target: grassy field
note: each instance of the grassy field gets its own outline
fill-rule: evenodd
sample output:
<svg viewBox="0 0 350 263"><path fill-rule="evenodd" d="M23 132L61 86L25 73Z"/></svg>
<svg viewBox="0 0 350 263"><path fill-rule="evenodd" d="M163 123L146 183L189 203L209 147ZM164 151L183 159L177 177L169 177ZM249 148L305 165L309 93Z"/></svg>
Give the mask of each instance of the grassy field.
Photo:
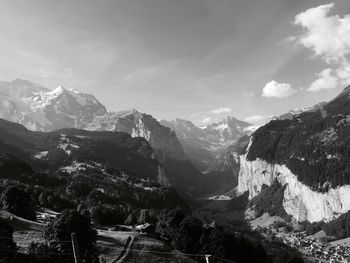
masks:
<svg viewBox="0 0 350 263"><path fill-rule="evenodd" d="M121 253L125 248L128 238L131 237L133 241L126 256L125 260L119 262L127 263L132 262L153 262L164 263L169 262L180 263L185 262L194 263L197 262L183 255L180 251L174 250L173 246L165 242L134 231L125 232L121 231L102 230L98 230L97 247L100 254L101 262L112 263L118 263L117 259ZM20 250L24 253L31 242L40 243L45 241L43 235L45 224L24 219L13 215L5 211L0 211L0 219L6 222L14 228L13 238Z"/></svg>

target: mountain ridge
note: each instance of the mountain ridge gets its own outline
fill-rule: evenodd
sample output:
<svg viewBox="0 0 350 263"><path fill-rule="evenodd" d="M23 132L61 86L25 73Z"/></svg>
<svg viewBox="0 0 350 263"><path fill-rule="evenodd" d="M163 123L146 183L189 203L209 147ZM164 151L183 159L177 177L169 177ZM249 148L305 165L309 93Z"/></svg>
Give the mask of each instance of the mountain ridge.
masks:
<svg viewBox="0 0 350 263"><path fill-rule="evenodd" d="M329 221L350 210L350 204L347 198L350 194L350 181L347 175L350 171L348 154L350 138L348 134L350 130L350 106L349 86L336 97L315 110L303 112L295 115L291 118L273 120L261 127L252 135L246 154L240 156L241 160L238 188L241 193L248 190L251 198L259 194L264 185L271 186L274 180L288 187L284 190L283 208L297 220L314 222L319 221Z"/></svg>
<svg viewBox="0 0 350 263"><path fill-rule="evenodd" d="M171 184L178 188L183 193L191 195L195 192L200 192L204 186L202 175L192 164L188 159L175 133L168 128L163 126L155 119L150 115L139 112L135 110L116 112L108 112L106 108L92 95L83 93L73 89L68 90L60 86L53 90L49 90L40 86L24 80L15 80L11 82L1 82L0 90L3 89L7 94L0 94L0 118L21 124L31 130L38 131L52 131L67 128L73 128L97 131L108 131L125 132L129 134L133 137L143 137L148 141L154 150L158 160L161 162L161 169L167 176L166 181L163 176L163 183L167 184ZM8 91L8 87L12 88L16 85L16 96L11 96L12 93ZM22 88L26 92L21 92Z"/></svg>

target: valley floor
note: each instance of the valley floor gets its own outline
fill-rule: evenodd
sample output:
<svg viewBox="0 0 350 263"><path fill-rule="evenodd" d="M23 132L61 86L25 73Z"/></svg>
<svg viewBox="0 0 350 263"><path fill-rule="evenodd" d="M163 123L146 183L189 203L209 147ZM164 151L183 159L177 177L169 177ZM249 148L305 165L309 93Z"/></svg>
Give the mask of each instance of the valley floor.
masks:
<svg viewBox="0 0 350 263"><path fill-rule="evenodd" d="M305 231L298 232L296 231L287 231L285 227L276 227L276 222L282 222L281 218L276 216L272 217L264 213L264 215L251 221L250 223L253 229L261 233L268 239L281 241L291 247L295 248L301 252L306 262L330 262L346 263L350 262L350 238L340 240L332 242L327 241L328 237L322 230L314 235L307 235Z"/></svg>

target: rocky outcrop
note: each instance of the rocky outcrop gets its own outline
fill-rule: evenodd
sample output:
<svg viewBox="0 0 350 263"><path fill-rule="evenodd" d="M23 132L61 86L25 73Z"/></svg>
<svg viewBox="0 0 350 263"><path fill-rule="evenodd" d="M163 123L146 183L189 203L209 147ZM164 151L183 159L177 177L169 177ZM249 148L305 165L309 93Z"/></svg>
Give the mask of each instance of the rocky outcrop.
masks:
<svg viewBox="0 0 350 263"><path fill-rule="evenodd" d="M242 193L248 191L250 199L260 194L264 185L270 186L275 180L285 187L283 201L283 207L285 211L299 221L330 221L350 210L350 179L349 175L350 125L350 85L334 99L327 103L322 103L308 110L297 113L292 116L271 121L257 130L252 136L246 154L241 156L238 184L238 191Z"/></svg>
<svg viewBox="0 0 350 263"><path fill-rule="evenodd" d="M92 130L97 130L118 131L125 132L135 137L143 137L148 141L158 154L158 159L164 159L165 155L181 160L185 160L186 158L184 151L175 133L170 129L162 125L150 115L139 112L135 110L129 110L131 111L115 112L116 113L111 112L107 114L95 117L90 121L85 123L85 129Z"/></svg>
<svg viewBox="0 0 350 263"><path fill-rule="evenodd" d="M211 124L204 128L199 128L190 121L178 118L172 121L161 120L161 124L170 128L175 132L183 147L187 156L196 166L196 167L204 172L208 172L212 171L211 167L215 166L215 163L225 161L223 158L226 153L232 154L228 149L231 145L236 144L239 139L243 136L251 133L248 128L252 125L246 122L242 121L230 116L228 116L219 122Z"/></svg>
<svg viewBox="0 0 350 263"><path fill-rule="evenodd" d="M106 109L92 94L85 94L73 89L70 90L59 87L52 91L31 82L19 79L9 82L0 82L0 117L10 121L19 123L32 130L47 131L70 127L81 128L84 122L88 121L94 116L106 114Z"/></svg>
<svg viewBox="0 0 350 263"><path fill-rule="evenodd" d="M240 170L237 189L239 193L243 193L249 190L249 200L256 196L261 192L263 185L271 186L275 179L283 186L287 186L284 192L283 206L286 212L298 221L307 221L311 222L324 221L330 221L345 213L350 210L350 185L345 185L334 189L332 188L323 193L315 191L298 181L297 175L294 175L285 165L271 164L259 159L249 162L243 154L240 158Z"/></svg>

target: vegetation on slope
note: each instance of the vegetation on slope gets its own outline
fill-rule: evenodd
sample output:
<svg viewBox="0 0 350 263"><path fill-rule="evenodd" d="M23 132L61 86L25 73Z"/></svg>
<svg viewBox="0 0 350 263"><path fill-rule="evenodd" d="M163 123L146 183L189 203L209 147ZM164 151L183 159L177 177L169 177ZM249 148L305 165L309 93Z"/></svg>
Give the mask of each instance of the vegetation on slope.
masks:
<svg viewBox="0 0 350 263"><path fill-rule="evenodd" d="M292 172L298 176L298 180L318 191L326 191L331 187L335 187L347 184L350 184L350 178L348 175L350 172L350 125L349 90L345 90L343 94L324 106L316 110L307 112L297 115L290 119L280 120L274 120L263 126L256 131L253 136L253 142L246 157L251 161L259 158L271 163L285 164Z"/></svg>

